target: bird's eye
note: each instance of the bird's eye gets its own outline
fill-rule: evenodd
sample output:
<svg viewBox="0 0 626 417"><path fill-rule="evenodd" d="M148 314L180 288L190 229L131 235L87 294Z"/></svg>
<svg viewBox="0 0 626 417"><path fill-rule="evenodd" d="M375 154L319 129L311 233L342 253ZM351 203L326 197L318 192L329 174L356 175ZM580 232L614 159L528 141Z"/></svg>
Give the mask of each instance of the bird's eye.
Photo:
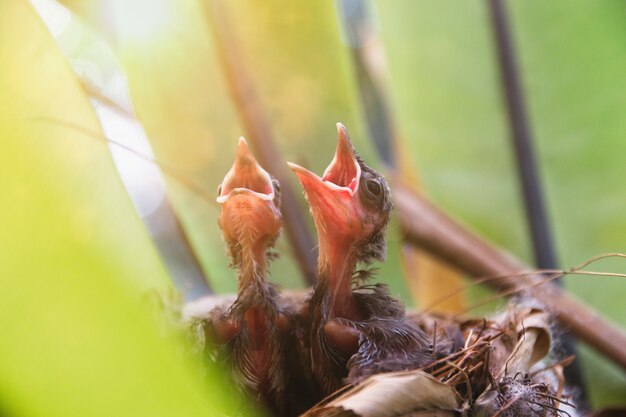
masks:
<svg viewBox="0 0 626 417"><path fill-rule="evenodd" d="M364 171L361 177L360 188L361 192L359 192L361 200L366 206L372 209L382 209L388 202L388 190L385 179L381 176L374 172Z"/></svg>
<svg viewBox="0 0 626 417"><path fill-rule="evenodd" d="M378 181L371 179L373 180L368 180L366 183L366 187L369 192L373 195L375 196L379 196L382 192L382 188Z"/></svg>

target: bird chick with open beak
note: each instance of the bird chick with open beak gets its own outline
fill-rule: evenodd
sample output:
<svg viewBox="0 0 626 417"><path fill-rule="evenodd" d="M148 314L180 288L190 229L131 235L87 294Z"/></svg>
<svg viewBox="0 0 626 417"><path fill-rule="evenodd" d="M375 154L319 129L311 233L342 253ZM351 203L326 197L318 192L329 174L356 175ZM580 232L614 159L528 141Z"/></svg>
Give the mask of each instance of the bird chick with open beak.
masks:
<svg viewBox="0 0 626 417"><path fill-rule="evenodd" d="M303 370L298 355L294 353L298 343L295 333L294 313L280 297L274 286L266 280L268 254L280 234L282 223L280 208L280 189L277 181L260 166L250 151L244 138L240 138L234 163L219 187L217 201L221 206L219 223L231 262L238 272L238 288L237 299L227 311L213 316L211 330L217 342L226 345L236 382L256 398L260 404L279 416L293 416L301 411L302 404L308 405L305 398L294 398L302 395L302 383L298 382L308 371Z"/></svg>
<svg viewBox="0 0 626 417"><path fill-rule="evenodd" d="M364 163L354 150L344 125L337 123L338 141L334 158L321 177L298 165L289 163L302 185L316 226L319 241L318 278L310 303L311 338L310 345L312 372L325 394L332 393L347 382L356 382L374 373L415 368L423 361L428 342L422 330L405 319L403 306L389 294L385 285L363 285L356 269L358 262L367 265L376 260L383 261L386 255L385 233L392 207L389 188L384 177Z"/></svg>

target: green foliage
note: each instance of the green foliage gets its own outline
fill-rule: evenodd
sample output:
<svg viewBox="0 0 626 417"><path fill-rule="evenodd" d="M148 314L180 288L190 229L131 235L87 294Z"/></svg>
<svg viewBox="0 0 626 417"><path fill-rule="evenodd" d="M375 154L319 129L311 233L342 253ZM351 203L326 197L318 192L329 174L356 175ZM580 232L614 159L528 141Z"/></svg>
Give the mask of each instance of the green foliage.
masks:
<svg viewBox="0 0 626 417"><path fill-rule="evenodd" d="M626 138L626 76L626 46L625 3L613 0L601 2L575 1L511 3L531 112L546 180L546 190L563 265L572 265L599 253L626 251L626 218L624 214L626 195L624 191ZM626 326L625 286L623 280L571 278L566 281L566 287L612 319ZM626 388L626 376L587 349L584 353L584 369L590 380L592 399L597 403L624 403ZM593 267L603 270L624 271L624 262L614 261Z"/></svg>
<svg viewBox="0 0 626 417"><path fill-rule="evenodd" d="M619 0L598 2L582 1L537 1L507 2L521 64L521 68L545 184L545 194L563 267L570 267L600 253L625 251L626 215L626 194L624 190L626 143L626 79L623 74L626 67L624 3ZM438 203L478 231L531 263L529 246L508 135L487 8L485 2L429 1L398 0L377 2L393 82L394 104L426 188ZM619 324L626 325L625 283L617 279L572 277L566 279L566 287ZM626 376L584 348L583 357L593 401L597 406L625 402ZM601 270L624 271L624 262L617 261L593 267Z"/></svg>
<svg viewBox="0 0 626 417"><path fill-rule="evenodd" d="M170 285L162 265L118 178L105 145L88 139L80 132L49 120L76 123L88 131L100 132L97 120L87 99L44 26L30 6L22 1L0 1L0 115L0 175L2 232L0 238L0 409L10 416L214 416L216 408L228 407L229 403L218 383L219 375L213 375L213 387L207 390L196 363L181 353L182 342L159 335L159 326L144 306L143 295L146 291L165 291Z"/></svg>
<svg viewBox="0 0 626 417"><path fill-rule="evenodd" d="M104 144L92 138L102 131L84 92L47 31L26 1L2 0L0 4L0 185L2 191L0 256L0 408L15 416L151 415L214 415L211 407L234 406L218 385L220 375L208 374L212 385L207 391L196 364L180 354L181 341L160 338L158 325L143 307L142 294L169 291L169 279L121 185ZM332 2L216 2L66 0L68 4L109 41L127 73L135 110L148 134L158 160L208 190L203 198L170 178L168 184L173 203L218 293L236 289L216 223L218 206L207 202L231 165L237 138L245 132L226 85L208 15L219 4L238 44L242 67L250 76L284 158L321 172L330 160L336 139L335 122L344 121L362 157L376 166L375 156L363 125L348 49L342 44L337 17ZM404 143L429 194L446 210L517 255L529 261L529 251L486 8L483 2L387 0L376 2L391 80L391 97ZM623 1L529 1L509 3L548 201L563 266L570 266L601 252L626 251L626 194L623 189L626 124L626 94ZM625 324L624 283L611 279L567 278L566 286L620 324ZM595 405L624 402L625 375L584 348L584 361ZM396 294L408 300L399 265L400 233L391 225L390 258L379 273ZM277 248L284 255L272 266L272 280L287 287L303 286L284 237ZM69 31L63 44L82 47L79 59L99 59L81 32ZM620 271L624 263L603 264L602 269Z"/></svg>

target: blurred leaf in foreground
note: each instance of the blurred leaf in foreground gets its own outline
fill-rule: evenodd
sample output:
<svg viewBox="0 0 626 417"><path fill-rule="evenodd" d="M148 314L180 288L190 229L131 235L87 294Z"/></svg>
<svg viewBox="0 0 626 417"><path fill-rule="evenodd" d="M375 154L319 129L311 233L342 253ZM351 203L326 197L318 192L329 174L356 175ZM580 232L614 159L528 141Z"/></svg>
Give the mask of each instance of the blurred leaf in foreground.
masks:
<svg viewBox="0 0 626 417"><path fill-rule="evenodd" d="M101 135L93 110L43 24L29 5L20 0L0 1L0 115L0 188L3 194L0 216L2 220L0 279L0 407L11 416L215 416L214 407L226 406L227 399L219 388L205 389L200 375L180 353L180 346L159 336L158 327L142 305L141 294L148 289L162 290L169 287L167 276L118 178L105 145L54 121L70 122Z"/></svg>

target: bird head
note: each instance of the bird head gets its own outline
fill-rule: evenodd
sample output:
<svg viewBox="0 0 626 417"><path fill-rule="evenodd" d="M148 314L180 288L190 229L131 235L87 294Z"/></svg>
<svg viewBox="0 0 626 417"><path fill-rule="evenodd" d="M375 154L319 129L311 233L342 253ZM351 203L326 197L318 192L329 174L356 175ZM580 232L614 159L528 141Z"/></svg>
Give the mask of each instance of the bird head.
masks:
<svg viewBox="0 0 626 417"><path fill-rule="evenodd" d="M334 158L321 177L310 171L294 163L288 163L299 179L304 189L317 230L320 243L320 256L324 256L324 251L348 255L353 253L357 261L368 262L375 260L383 260L386 254L385 233L391 211L390 190L384 177L364 163L353 148L346 129L342 124L337 123L338 140Z"/></svg>
<svg viewBox="0 0 626 417"><path fill-rule="evenodd" d="M228 245L233 264L237 265L241 264L242 250L248 249L254 252L253 255L264 256L267 248L272 246L281 231L280 190L277 180L273 179L271 175L261 167L252 154L244 138L239 139L234 163L218 188L218 194L217 201L221 206L219 225L222 230L223 236Z"/></svg>

